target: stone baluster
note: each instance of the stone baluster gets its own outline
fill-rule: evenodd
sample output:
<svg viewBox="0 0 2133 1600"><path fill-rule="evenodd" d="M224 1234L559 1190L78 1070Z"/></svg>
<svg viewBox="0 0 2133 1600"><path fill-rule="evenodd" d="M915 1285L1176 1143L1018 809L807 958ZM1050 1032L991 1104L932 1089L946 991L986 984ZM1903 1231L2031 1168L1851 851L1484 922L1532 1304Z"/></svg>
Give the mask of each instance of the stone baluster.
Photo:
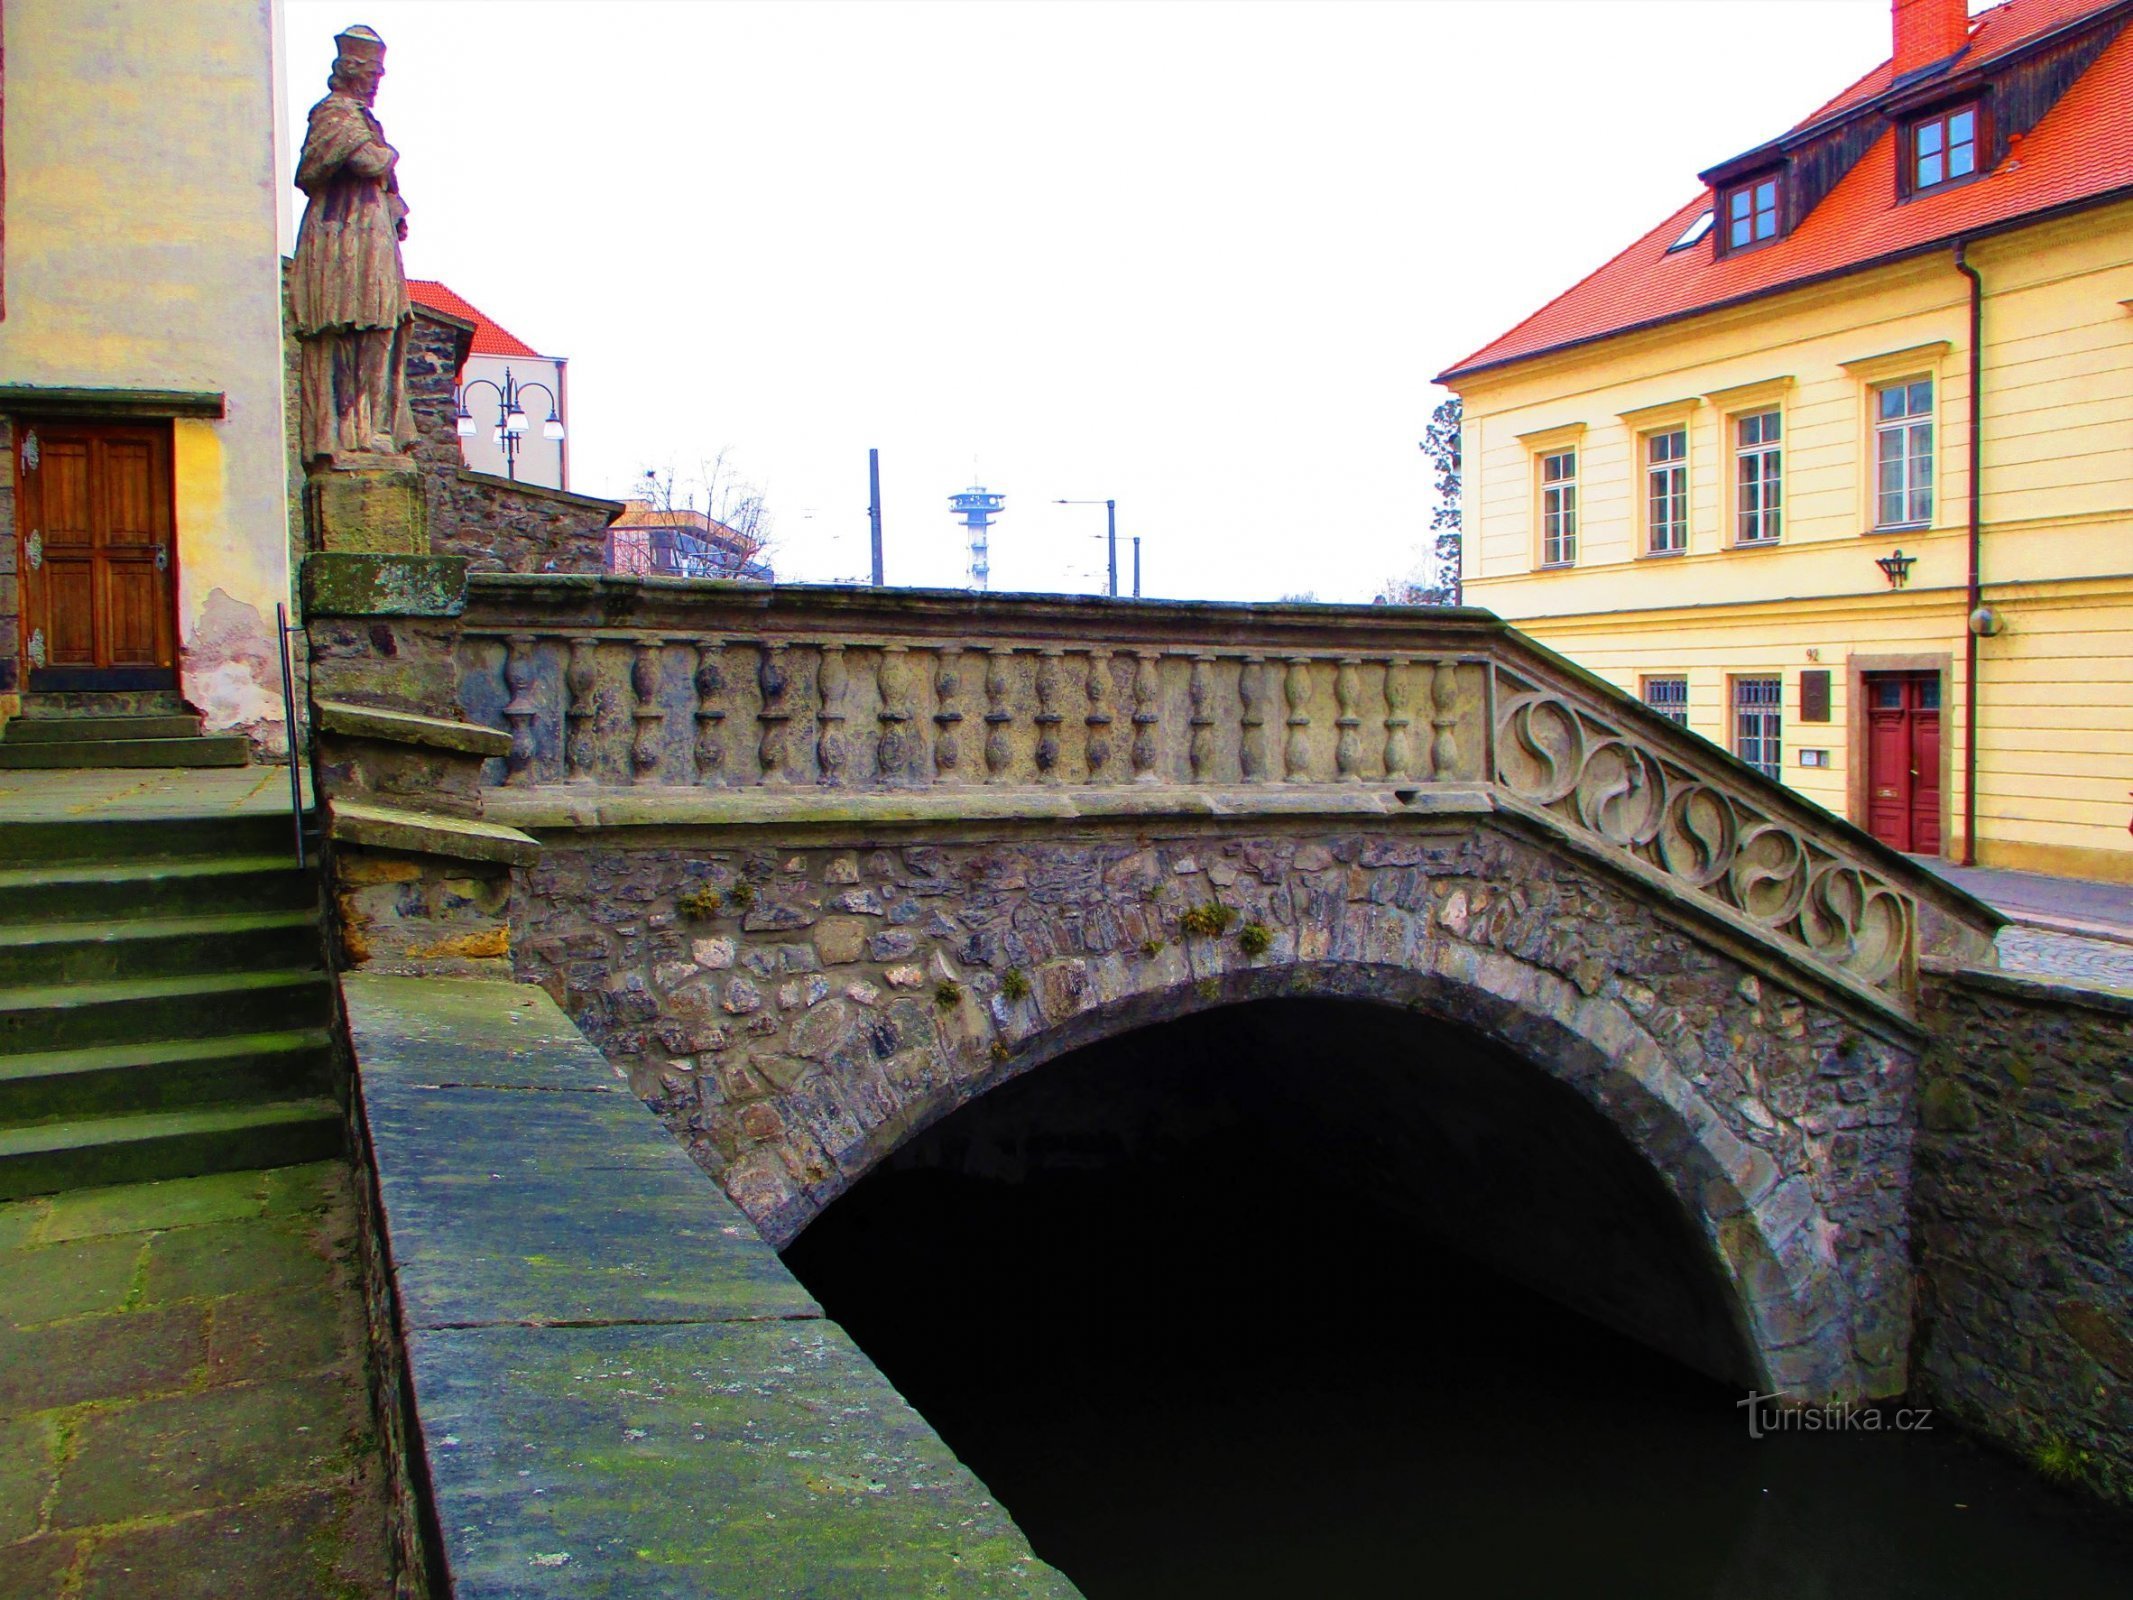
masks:
<svg viewBox="0 0 2133 1600"><path fill-rule="evenodd" d="M760 648L758 675L761 697L759 713L759 761L764 785L782 785L791 781L786 768L785 727L792 715L786 698L791 684L789 665L785 658L786 644L766 641Z"/></svg>
<svg viewBox="0 0 2133 1600"><path fill-rule="evenodd" d="M1114 719L1112 708L1113 683L1111 673L1111 651L1093 648L1089 653L1086 687L1087 699L1085 757L1089 783L1106 782L1112 751L1110 736Z"/></svg>
<svg viewBox="0 0 2133 1600"><path fill-rule="evenodd" d="M1191 729L1188 752L1193 781L1201 783L1212 781L1214 759L1213 668L1217 658L1211 654L1199 654L1194 657L1189 682L1190 718Z"/></svg>
<svg viewBox="0 0 2133 1600"><path fill-rule="evenodd" d="M1252 655L1244 658L1239 671L1240 727L1240 764L1243 781L1250 784L1265 781L1268 765L1265 726L1265 661L1262 656Z"/></svg>
<svg viewBox="0 0 2133 1600"><path fill-rule="evenodd" d="M723 723L727 716L724 641L717 639L704 639L697 644L693 681L696 696L694 758L699 783L716 786L724 782L725 745Z"/></svg>
<svg viewBox="0 0 2133 1600"><path fill-rule="evenodd" d="M964 715L955 703L960 687L961 646L945 645L938 650L934 676L935 710L933 718L937 729L934 754L935 781L946 784L958 781L960 756L959 727Z"/></svg>
<svg viewBox="0 0 2133 1600"><path fill-rule="evenodd" d="M1396 782L1410 775L1407 730L1412 723L1409 715L1410 689L1406 676L1408 664L1404 658L1395 657L1387 660L1384 694L1386 708L1384 718L1385 739L1384 756L1386 782Z"/></svg>
<svg viewBox="0 0 2133 1600"><path fill-rule="evenodd" d="M1012 648L996 647L989 652L985 681L987 708L984 719L987 725L984 748L988 783L1000 784L1009 781L1012 752L1010 733L1012 714L1010 706Z"/></svg>
<svg viewBox="0 0 2133 1600"><path fill-rule="evenodd" d="M1308 782L1311 680L1310 675L1311 660L1307 657L1289 657L1285 678L1284 694L1288 712L1286 722L1288 729L1284 752L1285 780L1292 783Z"/></svg>
<svg viewBox="0 0 2133 1600"><path fill-rule="evenodd" d="M1159 667L1162 652L1151 650L1136 651L1137 663L1132 687L1134 706L1132 717L1134 732L1131 756L1135 783L1153 784L1161 780L1156 770L1159 750L1160 723L1159 702L1160 690Z"/></svg>
<svg viewBox="0 0 2133 1600"><path fill-rule="evenodd" d="M878 712L877 778L885 784L901 783L908 777L913 753L910 748L910 725L913 719L913 686L908 646L892 644L883 646L877 661Z"/></svg>
<svg viewBox="0 0 2133 1600"><path fill-rule="evenodd" d="M1338 662L1335 683L1337 712L1336 769L1338 782L1360 783L1361 740L1360 735L1361 718L1359 713L1360 687L1359 658L1345 657Z"/></svg>
<svg viewBox="0 0 2133 1600"><path fill-rule="evenodd" d="M566 718L566 762L569 781L587 783L595 781L597 701L597 641L588 635L569 638L565 683L567 691Z"/></svg>
<svg viewBox="0 0 2133 1600"><path fill-rule="evenodd" d="M1430 750L1432 776L1440 782L1457 776L1458 750L1455 732L1458 715L1458 684L1457 663L1451 660L1439 660L1434 665L1431 684L1431 724L1433 731Z"/></svg>
<svg viewBox="0 0 2133 1600"><path fill-rule="evenodd" d="M631 673L635 727L631 748L632 782L650 782L656 779L660 762L664 713L659 701L664 640L654 637L634 640Z"/></svg>
<svg viewBox="0 0 2133 1600"><path fill-rule="evenodd" d="M1057 783L1061 751L1058 727L1065 720L1059 709L1062 686L1062 651L1057 648L1046 648L1040 651L1035 681L1038 706L1034 719L1038 729L1035 759L1041 783Z"/></svg>
<svg viewBox="0 0 2133 1600"><path fill-rule="evenodd" d="M503 713L511 734L511 747L506 759L505 785L521 787L534 783L535 725L539 710L536 636L522 633L509 635L503 675L509 698Z"/></svg>
<svg viewBox="0 0 2133 1600"><path fill-rule="evenodd" d="M843 706L849 677L844 644L832 642L822 645L818 666L817 754L818 782L825 786L842 786L845 780L846 752L843 727L847 714Z"/></svg>

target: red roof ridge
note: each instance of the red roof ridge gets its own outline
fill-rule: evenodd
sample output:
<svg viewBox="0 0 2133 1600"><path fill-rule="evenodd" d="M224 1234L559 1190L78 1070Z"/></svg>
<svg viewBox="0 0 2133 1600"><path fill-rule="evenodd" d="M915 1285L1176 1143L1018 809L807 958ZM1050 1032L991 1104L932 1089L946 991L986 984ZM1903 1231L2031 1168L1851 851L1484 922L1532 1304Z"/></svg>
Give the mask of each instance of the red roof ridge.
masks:
<svg viewBox="0 0 2133 1600"><path fill-rule="evenodd" d="M443 282L412 278L406 281L410 297L414 302L473 323L475 330L469 354L545 359L535 348L507 330Z"/></svg>
<svg viewBox="0 0 2133 1600"><path fill-rule="evenodd" d="M1755 250L1720 257L1708 241L1678 252L1669 248L1699 211L1716 203L1709 188L1504 333L1437 375L1439 383L1824 280L1930 249L1962 236L2020 225L2022 220L2133 194L2133 28L2120 26L2023 140L1980 178L1899 204L1894 169L1895 133L1884 127L1866 152L1791 231ZM2087 22L2109 26L2108 13L2133 13L2133 0L2006 0L1970 19L1972 45L1959 63L1961 73ZM1839 96L1800 128L1843 112L1847 96ZM1887 76L1887 61L1853 87ZM1856 107L1871 106L1884 90L1877 89Z"/></svg>

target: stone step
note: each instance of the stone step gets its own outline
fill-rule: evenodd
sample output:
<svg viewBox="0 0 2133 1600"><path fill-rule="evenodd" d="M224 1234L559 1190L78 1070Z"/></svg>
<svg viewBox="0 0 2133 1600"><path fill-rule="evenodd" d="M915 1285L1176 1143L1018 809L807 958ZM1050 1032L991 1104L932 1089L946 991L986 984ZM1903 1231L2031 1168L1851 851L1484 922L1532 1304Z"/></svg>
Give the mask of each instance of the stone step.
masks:
<svg viewBox="0 0 2133 1600"><path fill-rule="evenodd" d="M57 985L200 974L318 968L323 961L315 914L310 909L136 918L101 922L41 922L0 927L0 986Z"/></svg>
<svg viewBox="0 0 2133 1600"><path fill-rule="evenodd" d="M102 716L141 716L192 715L181 694L175 689L156 690L106 691L31 691L22 697L21 716L33 720Z"/></svg>
<svg viewBox="0 0 2133 1600"><path fill-rule="evenodd" d="M223 1171L282 1166L332 1158L343 1151L345 1134L342 1108L331 1098L307 1098L252 1106L97 1117L0 1130L0 1201L88 1186L167 1179Z"/></svg>
<svg viewBox="0 0 2133 1600"><path fill-rule="evenodd" d="M330 1035L324 1028L316 1028L203 1039L148 1042L0 1057L0 1127L119 1113L169 1111L332 1095L333 1081Z"/></svg>
<svg viewBox="0 0 2133 1600"><path fill-rule="evenodd" d="M191 738L202 735L199 717L181 714L142 716L47 716L14 718L0 733L0 741L9 744L37 744L54 742Z"/></svg>
<svg viewBox="0 0 2133 1600"><path fill-rule="evenodd" d="M0 741L0 770L79 768L167 768L242 767L249 759L248 742L240 736L218 735L181 738L102 740L59 739L43 742Z"/></svg>
<svg viewBox="0 0 2133 1600"><path fill-rule="evenodd" d="M139 864L233 856L281 856L295 869L290 817L285 810L236 816L0 822L0 860L12 869L64 863Z"/></svg>
<svg viewBox="0 0 2133 1600"><path fill-rule="evenodd" d="M172 1039L189 1039L324 1026L331 1014L331 978L322 971L280 971L140 979L0 989L0 1056Z"/></svg>
<svg viewBox="0 0 2133 1600"><path fill-rule="evenodd" d="M0 925L118 919L127 917L253 911L316 910L318 893L313 874L296 870L285 818L278 823L282 846L276 852L176 861L64 862L25 868L0 868Z"/></svg>

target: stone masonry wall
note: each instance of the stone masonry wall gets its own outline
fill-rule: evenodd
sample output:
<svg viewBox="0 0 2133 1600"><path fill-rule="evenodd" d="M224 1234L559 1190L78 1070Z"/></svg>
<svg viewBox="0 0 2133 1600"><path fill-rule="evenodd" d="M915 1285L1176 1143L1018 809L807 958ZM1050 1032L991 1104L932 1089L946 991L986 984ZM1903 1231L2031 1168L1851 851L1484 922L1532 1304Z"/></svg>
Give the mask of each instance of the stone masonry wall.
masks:
<svg viewBox="0 0 2133 1600"><path fill-rule="evenodd" d="M1914 1212L1921 1296L1915 1369L1922 1392L1962 1420L2028 1455L2055 1475L2081 1477L2099 1491L2133 1502L2133 999L1993 974L1935 975L1926 986L1923 1009L1937 1036L1923 1067Z"/></svg>
<svg viewBox="0 0 2133 1600"><path fill-rule="evenodd" d="M1267 994L1328 993L1413 1006L1503 1042L1584 1094L1649 1158L1726 1264L1771 1378L1802 1393L1894 1393L1903 1387L1911 1305L1907 1217L1914 1063L1908 1051L1777 985L1611 886L1490 825L1391 836L1306 828L1170 838L980 839L887 848L771 844L727 834L630 848L554 835L518 884L512 944L518 974L552 993L775 1243L782 1243L883 1153L969 1097L1051 1055L1146 1019Z"/></svg>
<svg viewBox="0 0 2133 1600"><path fill-rule="evenodd" d="M469 556L472 571L598 573L605 568L605 529L623 511L622 503L525 484L465 469L456 429L455 381L467 336L460 326L417 310L409 345L409 390L419 438L413 453L424 476L433 553Z"/></svg>

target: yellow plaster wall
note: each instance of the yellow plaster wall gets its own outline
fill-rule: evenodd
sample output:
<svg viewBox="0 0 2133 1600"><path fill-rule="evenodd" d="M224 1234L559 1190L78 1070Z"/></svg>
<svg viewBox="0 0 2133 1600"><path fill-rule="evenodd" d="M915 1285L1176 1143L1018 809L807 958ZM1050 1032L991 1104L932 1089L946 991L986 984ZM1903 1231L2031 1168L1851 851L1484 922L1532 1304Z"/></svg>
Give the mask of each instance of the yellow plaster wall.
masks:
<svg viewBox="0 0 2133 1600"><path fill-rule="evenodd" d="M4 10L7 86L6 318L0 321L0 383L68 387L218 391L227 396L227 418L175 425L178 616L183 690L215 728L245 728L269 742L279 741L280 701L273 631L273 606L289 594L279 241L280 111L274 89L279 10L273 0L7 0Z"/></svg>
<svg viewBox="0 0 2133 1600"><path fill-rule="evenodd" d="M1634 693L1643 675L1686 671L1695 729L1729 744L1723 700L1727 675L1778 671L1785 677L1786 782L1843 814L1852 789L1846 657L1946 654L1944 737L1950 750L1948 851L1960 852L1968 438L1968 288L1947 253L1466 380L1466 594ZM1979 644L1978 858L1988 863L2133 880L2133 421L2133 205L2117 205L1976 244L1970 254L1987 282L1983 347L1983 575L1986 599L2008 619L2006 633ZM1930 530L1872 531L1867 388L1893 369L1931 371L1937 380L1936 516ZM1721 391L1770 383L1784 417L1786 528L1777 548L1728 548L1731 463ZM1691 526L1686 555L1645 557L1637 428L1681 404L1690 434ZM1540 571L1533 452L1519 436L1580 425L1581 545L1577 568ZM1832 722L1799 724L1798 672L1813 665L1832 670ZM1917 560L1904 591L1891 591L1873 561L1899 547ZM1830 768L1799 768L1801 746L1829 749Z"/></svg>

